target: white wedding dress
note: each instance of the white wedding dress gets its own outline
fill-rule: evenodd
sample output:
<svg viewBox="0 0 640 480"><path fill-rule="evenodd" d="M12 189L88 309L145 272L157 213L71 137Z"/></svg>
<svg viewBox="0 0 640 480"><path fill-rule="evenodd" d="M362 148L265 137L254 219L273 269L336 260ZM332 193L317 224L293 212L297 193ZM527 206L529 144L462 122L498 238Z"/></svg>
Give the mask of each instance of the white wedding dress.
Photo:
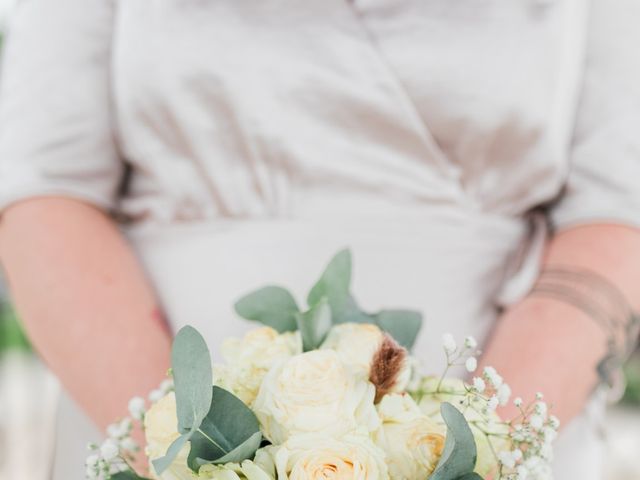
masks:
<svg viewBox="0 0 640 480"><path fill-rule="evenodd" d="M426 371L438 371L443 364L439 345L442 332L487 338L501 306L525 296L535 278L546 233L543 215L529 212L545 204L552 228L567 228L580 223L612 221L639 226L640 194L637 188L640 112L629 107L640 99L640 63L638 57L640 3L633 0L473 0L267 0L253 1L149 0L32 0L20 3L10 25L0 96L0 206L38 195L61 195L81 199L130 220L123 229L146 269L174 329L191 323L205 334L215 356L223 339L252 327L233 315L232 304L240 295L270 282L290 287L301 300L333 253L350 246L355 257L354 294L364 308L401 307L423 310L426 323L414 350ZM600 479L601 444L597 431L598 412L588 411L564 430L557 451L556 479ZM66 398L61 406L54 479L81 479L85 442L97 436Z"/></svg>

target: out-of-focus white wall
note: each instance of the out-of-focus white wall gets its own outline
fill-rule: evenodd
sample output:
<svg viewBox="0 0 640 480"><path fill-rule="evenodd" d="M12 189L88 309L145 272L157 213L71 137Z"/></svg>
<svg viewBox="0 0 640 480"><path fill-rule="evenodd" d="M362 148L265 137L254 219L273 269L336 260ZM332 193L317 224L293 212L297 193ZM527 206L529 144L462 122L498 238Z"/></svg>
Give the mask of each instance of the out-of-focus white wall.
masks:
<svg viewBox="0 0 640 480"><path fill-rule="evenodd" d="M0 353L0 478L4 480L47 480L50 476L51 460L55 447L53 440L56 417L56 410L59 391L58 383L37 358L28 352L15 350ZM77 459L80 464L84 459Z"/></svg>
<svg viewBox="0 0 640 480"><path fill-rule="evenodd" d="M0 31L2 31L6 25L10 13L13 7L18 0L0 0Z"/></svg>

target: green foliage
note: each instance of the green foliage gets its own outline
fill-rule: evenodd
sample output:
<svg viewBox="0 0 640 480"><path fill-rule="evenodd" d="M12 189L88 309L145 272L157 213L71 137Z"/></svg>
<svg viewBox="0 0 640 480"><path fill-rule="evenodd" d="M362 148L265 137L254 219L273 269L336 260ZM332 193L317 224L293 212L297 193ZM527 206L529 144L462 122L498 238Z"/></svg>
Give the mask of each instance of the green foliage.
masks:
<svg viewBox="0 0 640 480"><path fill-rule="evenodd" d="M230 462L236 463L240 463L246 459L254 458L255 453L261 445L262 439L262 433L259 431L254 433L239 445L223 456L213 461L205 461L200 458L196 459L197 466L201 466L208 463L218 464L223 465Z"/></svg>
<svg viewBox="0 0 640 480"><path fill-rule="evenodd" d="M341 310L337 319L334 319L334 324L347 323L376 323L376 320L374 316L363 311L356 302L352 295L349 295Z"/></svg>
<svg viewBox="0 0 640 480"><path fill-rule="evenodd" d="M303 348L304 352L316 349L322 344L332 326L332 311L329 305L327 298L323 297L320 301L307 312L301 313L296 316L298 327L300 331L303 343Z"/></svg>
<svg viewBox="0 0 640 480"><path fill-rule="evenodd" d="M251 320L260 322L273 328L280 333L297 330L296 314L300 311L291 293L282 287L274 286L267 286L245 296L236 302L235 307L236 312L242 317Z"/></svg>
<svg viewBox="0 0 640 480"><path fill-rule="evenodd" d="M218 464L230 462L240 462L248 458L252 458L255 452L259 447L262 438L259 423L254 413L239 399L229 392L215 385L212 389L213 397L211 408L199 427L191 438L191 447L188 459L189 466L195 471L204 464L213 463Z"/></svg>
<svg viewBox="0 0 640 480"><path fill-rule="evenodd" d="M640 406L640 350L637 350L635 354L631 356L624 370L627 383L625 393L622 401L627 404Z"/></svg>
<svg viewBox="0 0 640 480"><path fill-rule="evenodd" d="M429 480L470 480L481 477L473 475L477 457L477 450L472 432L463 414L455 407L451 404L446 402L441 405L441 414L447 426L447 432L444 449L440 460Z"/></svg>
<svg viewBox="0 0 640 480"><path fill-rule="evenodd" d="M381 329L386 331L401 345L411 351L422 325L422 316L419 312L408 310L383 310L375 315L375 321Z"/></svg>
<svg viewBox="0 0 640 480"><path fill-rule="evenodd" d="M162 474L171 464L187 442L191 443L189 458L189 466L196 472L202 464L225 462L230 458L236 461L252 458L260 444L261 436L258 421L254 414L242 401L226 390L212 385L212 371L210 354L205 341L193 327L187 326L179 331L174 341L172 351L172 364L179 431L182 435L173 442L163 457L152 461L157 474Z"/></svg>
<svg viewBox="0 0 640 480"><path fill-rule="evenodd" d="M20 322L15 312L8 303L1 302L0 305L0 353L4 351L13 349L22 350L29 350L30 346L26 336L20 324Z"/></svg>
<svg viewBox="0 0 640 480"><path fill-rule="evenodd" d="M481 476L478 474L474 472L470 473L458 478L457 480L483 480Z"/></svg>
<svg viewBox="0 0 640 480"><path fill-rule="evenodd" d="M179 433L185 433L190 431L193 425L199 425L208 413L212 403L212 392L211 388L213 375L210 354L205 341L196 329L190 326L186 326L180 330L174 340L172 350L172 367L175 389Z"/></svg>
<svg viewBox="0 0 640 480"><path fill-rule="evenodd" d="M351 252L345 248L333 257L309 293L307 299L310 310L303 313L299 312L296 302L288 291L279 287L266 287L253 292L241 298L235 305L236 312L243 318L260 322L273 328L280 332L301 330L305 352L318 347L328 332L327 326L344 323L370 323L375 324L395 338L398 343L408 349L412 349L422 324L422 316L419 312L408 310L383 310L374 314L367 313L360 308L350 292L352 273L352 261ZM330 315L326 315L326 307L320 306L324 301L328 304Z"/></svg>
<svg viewBox="0 0 640 480"><path fill-rule="evenodd" d="M352 261L350 251L345 249L337 253L329 263L319 279L308 294L307 301L311 307L319 303L321 299L326 298L331 308L331 312L335 323L343 323L342 316L346 304L350 297L349 293L351 280Z"/></svg>
<svg viewBox="0 0 640 480"><path fill-rule="evenodd" d="M127 471L125 472L121 472L111 475L111 480L150 480L145 477L141 477L136 474L135 472L131 471Z"/></svg>
<svg viewBox="0 0 640 480"><path fill-rule="evenodd" d="M352 275L352 262L350 250L342 250L333 257L318 281L314 286L308 296L308 305L315 305L323 298L327 298L331 311L333 325L347 322L360 323L370 323L375 324L388 333L400 344L408 349L412 347L419 332L422 324L422 315L418 312L406 310L384 310L374 314L370 314L360 309L350 292L350 286Z"/></svg>

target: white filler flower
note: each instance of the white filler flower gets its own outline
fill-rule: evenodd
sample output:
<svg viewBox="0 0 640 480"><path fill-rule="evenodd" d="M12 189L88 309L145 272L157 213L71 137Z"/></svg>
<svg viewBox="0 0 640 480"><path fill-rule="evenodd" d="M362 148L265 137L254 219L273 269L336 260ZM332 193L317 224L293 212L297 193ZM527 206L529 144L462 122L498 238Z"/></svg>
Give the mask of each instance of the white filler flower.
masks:
<svg viewBox="0 0 640 480"><path fill-rule="evenodd" d="M445 333L442 337L442 345L444 349L447 354L453 354L457 349L457 345L455 340L452 334L448 333Z"/></svg>
<svg viewBox="0 0 640 480"><path fill-rule="evenodd" d="M130 414L134 419L138 420L142 420L144 416L145 412L145 400L140 397L134 397L129 401L128 408Z"/></svg>
<svg viewBox="0 0 640 480"><path fill-rule="evenodd" d="M463 413L469 424L476 443L478 456L475 471L484 478L495 472L498 467L498 463L495 457L494 451L501 451L509 448L509 442L505 439L508 433L508 427L501 422L497 414L492 409L483 414L479 408L483 403L488 404L488 400L479 404L474 408L463 409ZM446 401L454 404L458 403L460 398L466 394L466 389L462 380L450 378L446 379L442 382L440 392L435 392L438 379L434 377L430 378L426 377L423 381L422 388L427 392L434 392L424 394L418 404L422 411L438 424L444 426L444 422L440 413L441 403ZM499 402L496 396L492 396L491 404L497 406ZM482 386L479 379L474 389ZM491 432L491 441L487 435L486 432Z"/></svg>
<svg viewBox="0 0 640 480"><path fill-rule="evenodd" d="M468 372L472 373L476 370L478 365L477 360L475 357L469 357L465 362L465 367Z"/></svg>

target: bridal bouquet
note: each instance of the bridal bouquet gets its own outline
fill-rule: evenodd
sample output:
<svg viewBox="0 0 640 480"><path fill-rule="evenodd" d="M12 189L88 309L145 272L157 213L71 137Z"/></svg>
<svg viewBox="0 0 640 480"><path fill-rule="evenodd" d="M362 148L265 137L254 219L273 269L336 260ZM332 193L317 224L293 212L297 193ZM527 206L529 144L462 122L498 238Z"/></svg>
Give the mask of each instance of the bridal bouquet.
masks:
<svg viewBox="0 0 640 480"><path fill-rule="evenodd" d="M509 402L510 390L496 371L487 367L469 382L447 376L452 367L464 366L469 373L477 371L477 342L468 336L459 346L450 334L442 338L448 366L442 376L425 376L418 373L416 360L408 354L421 327L421 315L413 311L386 310L373 314L362 311L350 294L351 260L349 251L337 253L307 297L309 308L302 312L289 291L271 285L247 295L235 304L239 316L264 324L241 339L227 339L222 353L227 363L213 366L206 342L192 326L180 329L173 343L171 377L149 396L149 404L142 398L133 398L129 405L131 416L109 427L107 439L100 445L89 445L92 452L86 462L87 478L122 480L143 479L129 467L139 449L130 436L136 421L144 427L152 478L166 480L208 479L225 480L325 479L398 480L549 479L551 446L560 422L549 414L541 395L527 404L517 397L514 401L521 414L506 422L497 415L496 408Z"/></svg>

